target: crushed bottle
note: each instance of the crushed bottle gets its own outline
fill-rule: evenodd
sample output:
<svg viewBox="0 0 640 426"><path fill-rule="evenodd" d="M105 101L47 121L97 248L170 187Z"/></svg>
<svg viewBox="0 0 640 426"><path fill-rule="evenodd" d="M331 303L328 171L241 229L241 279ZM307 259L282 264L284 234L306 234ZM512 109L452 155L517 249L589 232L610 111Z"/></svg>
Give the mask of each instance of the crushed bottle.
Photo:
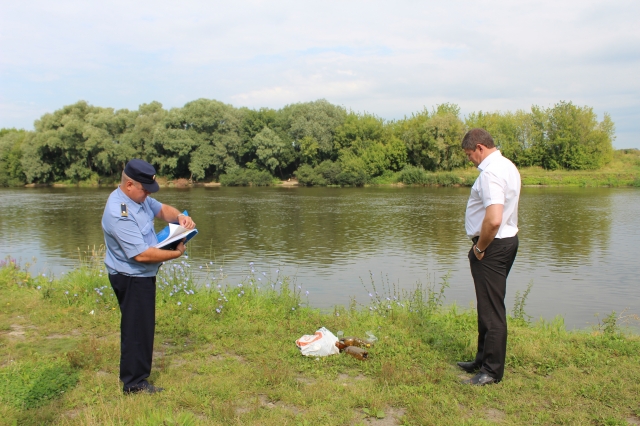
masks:
<svg viewBox="0 0 640 426"><path fill-rule="evenodd" d="M368 351L356 346L347 346L344 350L344 352L352 356L357 359L362 360L367 360L368 358Z"/></svg>
<svg viewBox="0 0 640 426"><path fill-rule="evenodd" d="M365 348L369 348L372 346L372 342L370 341L351 336L349 336L339 340L340 344L346 347L356 346L357 347Z"/></svg>

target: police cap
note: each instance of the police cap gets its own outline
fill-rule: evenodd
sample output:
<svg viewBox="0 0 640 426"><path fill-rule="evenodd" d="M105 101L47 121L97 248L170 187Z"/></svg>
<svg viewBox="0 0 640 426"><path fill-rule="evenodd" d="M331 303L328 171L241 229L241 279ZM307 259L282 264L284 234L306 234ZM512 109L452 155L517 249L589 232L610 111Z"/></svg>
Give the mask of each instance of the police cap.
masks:
<svg viewBox="0 0 640 426"><path fill-rule="evenodd" d="M125 165L124 173L133 180L139 182L146 191L153 193L159 191L159 186L156 180L156 170L152 165L141 159L132 159Z"/></svg>

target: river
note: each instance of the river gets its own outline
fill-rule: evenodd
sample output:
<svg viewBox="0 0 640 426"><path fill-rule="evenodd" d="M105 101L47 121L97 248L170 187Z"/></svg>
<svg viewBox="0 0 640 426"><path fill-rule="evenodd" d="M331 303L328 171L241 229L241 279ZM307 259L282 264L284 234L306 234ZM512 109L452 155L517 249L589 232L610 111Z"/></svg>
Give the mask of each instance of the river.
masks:
<svg viewBox="0 0 640 426"><path fill-rule="evenodd" d="M200 266L206 265L232 285L238 283L252 267L268 276L287 275L309 295L309 305L320 308L348 305L352 297L359 303L367 303L372 278L379 290L384 282L398 289L412 289L419 280L423 284L438 283L447 275L446 303L469 307L476 301L466 256L470 244L464 232L464 212L470 188L302 188L258 188L200 187L187 189L163 189L155 195L158 200L188 211L197 223L199 234L189 245L189 261L201 281L205 279ZM640 262L637 255L640 232L637 219L640 208L640 190L631 188L526 188L522 190L520 205L520 249L508 281L507 306L512 309L516 292L522 293L532 283L525 310L533 319L563 317L568 328L587 328L613 311L640 315ZM30 262L33 272L57 275L77 265L78 255L89 248L103 244L100 221L105 202L112 189L100 188L0 188L0 236L4 242L0 250L0 258L11 256L24 264Z"/></svg>

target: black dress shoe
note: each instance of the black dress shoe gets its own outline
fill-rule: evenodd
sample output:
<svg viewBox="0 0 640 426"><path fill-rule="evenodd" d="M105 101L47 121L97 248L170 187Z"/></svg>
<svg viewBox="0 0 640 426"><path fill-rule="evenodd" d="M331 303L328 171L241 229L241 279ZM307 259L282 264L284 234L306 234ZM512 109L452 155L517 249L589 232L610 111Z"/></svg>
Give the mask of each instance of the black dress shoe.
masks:
<svg viewBox="0 0 640 426"><path fill-rule="evenodd" d="M469 379L465 380L462 381L463 384L468 384L480 386L499 382L496 379L485 373L478 373L473 377Z"/></svg>
<svg viewBox="0 0 640 426"><path fill-rule="evenodd" d="M474 373L479 370L480 366L474 361L470 362L457 362L457 364L460 368L469 373Z"/></svg>
<svg viewBox="0 0 640 426"><path fill-rule="evenodd" d="M156 387L150 384L146 384L143 386L135 387L127 389L126 388L123 392L126 394L140 393L144 393L153 394L161 392L165 389L164 388Z"/></svg>

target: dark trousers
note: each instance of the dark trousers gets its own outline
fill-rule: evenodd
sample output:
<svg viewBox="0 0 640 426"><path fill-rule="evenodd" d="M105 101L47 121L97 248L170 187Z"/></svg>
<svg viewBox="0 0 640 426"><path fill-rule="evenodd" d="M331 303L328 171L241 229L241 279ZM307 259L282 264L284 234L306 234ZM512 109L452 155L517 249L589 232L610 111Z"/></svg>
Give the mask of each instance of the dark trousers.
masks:
<svg viewBox="0 0 640 426"><path fill-rule="evenodd" d="M123 390L128 391L144 387L149 383L145 380L149 377L151 371L155 326L156 277L133 277L119 274L109 275L109 279L119 303L121 314L121 341L120 378L124 385Z"/></svg>
<svg viewBox="0 0 640 426"><path fill-rule="evenodd" d="M478 260L471 249L468 255L471 272L474 280L477 302L478 324L478 348L475 361L480 367L480 371L487 374L499 381L503 378L507 340L507 329L506 310L504 301L506 292L506 281L515 259L519 244L517 235L509 238L496 239L488 246L482 260Z"/></svg>

